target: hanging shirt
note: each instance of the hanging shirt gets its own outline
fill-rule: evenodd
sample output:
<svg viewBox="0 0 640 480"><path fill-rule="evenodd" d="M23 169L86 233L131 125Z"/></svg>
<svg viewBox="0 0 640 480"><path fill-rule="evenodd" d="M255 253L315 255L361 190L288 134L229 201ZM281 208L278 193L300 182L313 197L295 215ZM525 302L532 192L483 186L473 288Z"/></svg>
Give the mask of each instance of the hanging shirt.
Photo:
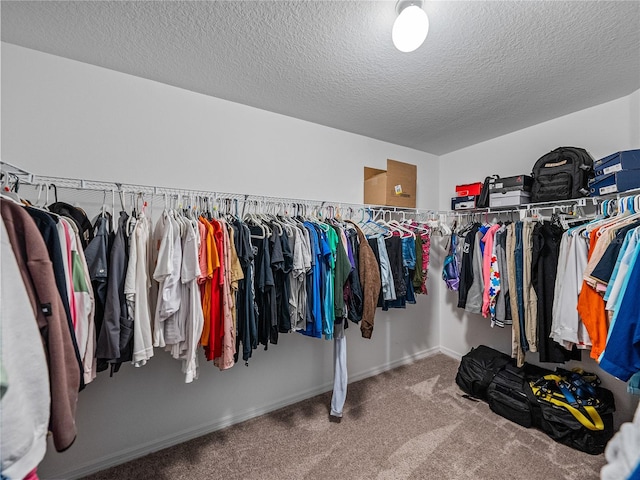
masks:
<svg viewBox="0 0 640 480"><path fill-rule="evenodd" d="M430 249L430 232L422 232L416 236L416 250L417 266L414 278L414 288L417 293L428 294L426 284L428 276L429 257Z"/></svg>
<svg viewBox="0 0 640 480"><path fill-rule="evenodd" d="M609 373L626 382L637 372L640 371L640 304L637 300L637 293L640 289L640 262L635 261L628 277L627 287L622 294L619 306L615 313L609 338L604 353L600 359L600 367Z"/></svg>
<svg viewBox="0 0 640 480"><path fill-rule="evenodd" d="M126 330L130 326L127 311L126 301L124 293L124 284L128 263L129 250L128 245L129 240L126 234L127 224L130 216L123 210L118 221L118 227L111 251L109 266L110 275L109 275L104 319L101 332L99 334L96 354L98 359L98 371L105 370L110 363L112 367L112 373L119 370L121 358L126 357L126 349L130 336ZM124 325L125 331L121 332Z"/></svg>
<svg viewBox="0 0 640 480"><path fill-rule="evenodd" d="M308 238L300 228L294 227L292 237L294 241L292 271L290 275L290 288L291 288L289 300L290 317L292 325L292 330L296 331L301 330L306 328L306 305L307 301L306 290L306 277L311 268L311 254L309 250Z"/></svg>
<svg viewBox="0 0 640 480"><path fill-rule="evenodd" d="M234 358L236 351L235 329L231 312L232 301L231 296L231 260L230 239L227 228L226 222L220 221L222 229L223 240L222 249L224 257L223 266L222 305L223 324L222 341L220 355L214 360L214 364L221 370L231 368L234 364Z"/></svg>
<svg viewBox="0 0 640 480"><path fill-rule="evenodd" d="M325 224L319 223L315 225L318 230L320 242L321 255L322 265L321 263L322 286L321 290L322 300L322 308L323 332L325 339L329 340L333 339L333 333L335 318L334 302L335 288L335 258L339 240L335 231L329 226Z"/></svg>
<svg viewBox="0 0 640 480"><path fill-rule="evenodd" d="M497 293L495 305L495 324L500 327L512 324L512 318L510 304L510 299L509 288L510 290L507 262L506 247L507 227L503 225L501 228L496 231L494 242L495 251L497 262L497 271L500 275L499 279L500 289Z"/></svg>
<svg viewBox="0 0 640 480"><path fill-rule="evenodd" d="M305 330L301 330L300 333L317 338L321 338L322 334L322 318L321 275L321 266L322 260L318 233L313 225L305 221L304 226L307 230L309 234L311 257L311 268L307 277L306 283L307 291L307 318Z"/></svg>
<svg viewBox="0 0 640 480"><path fill-rule="evenodd" d="M147 264L149 257L148 253L151 224L149 219L142 212L138 218L134 231L130 239L129 260L124 289L129 314L133 320L133 349L132 362L135 367L142 367L153 355L153 347L152 324L149 300L150 279L148 275L149 268Z"/></svg>
<svg viewBox="0 0 640 480"><path fill-rule="evenodd" d="M209 346L212 320L212 299L213 277L214 273L220 266L220 260L216 244L213 225L205 218L201 216L200 221L205 226L206 232L205 240L206 244L207 259L206 264L206 276L203 271L204 278L201 278L200 282L202 305L204 322L201 340L201 345L205 348Z"/></svg>
<svg viewBox="0 0 640 480"><path fill-rule="evenodd" d="M181 308L187 309L185 329L185 340L181 348L183 364L181 369L185 375L185 383L189 383L198 378L198 347L203 329L204 319L198 282L201 275L199 264L199 243L198 238L200 234L198 220L195 224L191 222L187 224L187 230L183 245L183 259L181 267L181 280L187 294L183 299Z"/></svg>
<svg viewBox="0 0 640 480"><path fill-rule="evenodd" d="M272 331L272 325L277 327L276 310L275 305L273 272L271 268L271 259L269 249L269 238L264 238L264 233L261 227L250 226L251 240L255 261L255 280L256 302L258 310L257 320L258 330L258 343L267 347L269 343Z"/></svg>
<svg viewBox="0 0 640 480"><path fill-rule="evenodd" d="M277 343L278 334L288 332L291 328L290 315L288 305L288 295L286 278L291 268L291 257L288 245L288 238L284 229L278 225L275 225L269 240L269 245L271 260L271 267L274 280L274 288L273 292L275 299L275 323L270 334L273 343ZM285 248L287 251L288 257L287 262L285 262Z"/></svg>
<svg viewBox="0 0 640 480"><path fill-rule="evenodd" d="M622 276L624 277L622 281L617 283L621 284L619 289L614 288L615 292L609 299L613 304L613 313L611 322L607 333L606 348L611 347L610 339L615 327L615 323L621 318L621 321L627 321L627 319L618 315L623 301L633 301L633 295L638 292L633 291L626 295L631 284L632 277L631 273L635 268L640 250L638 247L638 237L640 237L640 229L635 229L630 232L631 236L628 243L627 248L628 255L625 255L621 262L616 281ZM618 328L617 332L621 331Z"/></svg>
<svg viewBox="0 0 640 480"><path fill-rule="evenodd" d="M608 327L604 300L600 294L584 279L583 284L578 301L578 311L591 339L592 345L590 356L595 359L599 357L603 351L605 346ZM597 234L600 229L594 229L590 235L590 241L589 258L591 258L598 238Z"/></svg>
<svg viewBox="0 0 640 480"><path fill-rule="evenodd" d="M94 317L95 305L94 296L91 286L91 281L85 256L81 246L82 242L75 223L68 221L70 237L69 242L71 257L71 271L76 319L75 333L84 368L83 375L85 385L89 383L97 376L97 365L95 357L96 343L96 333Z"/></svg>
<svg viewBox="0 0 640 480"><path fill-rule="evenodd" d="M396 290L393 275L385 242L381 236L373 240L377 242L377 249L380 260L380 268L382 284L382 292L383 300L387 301L396 299Z"/></svg>
<svg viewBox="0 0 640 480"><path fill-rule="evenodd" d="M153 347L165 347L164 326L165 317L161 313L161 305L163 301L164 284L171 274L173 265L172 261L173 255L173 225L169 219L169 213L165 210L157 224L154 234L154 238L155 242L158 246L158 251L156 263L152 278L158 283L158 293L155 308L153 335Z"/></svg>
<svg viewBox="0 0 640 480"><path fill-rule="evenodd" d="M171 236L168 240L171 244L168 274L164 279L159 290L157 311L163 324L164 334L164 339L167 346L178 344L184 340L183 331L179 322L180 316L180 310L183 293L180 277L182 257L182 225L176 218L175 214L171 212L168 218L171 227Z"/></svg>
<svg viewBox="0 0 640 480"><path fill-rule="evenodd" d="M628 232L640 226L640 222L634 222L631 224L623 227L617 230L615 237L611 242L600 260L591 274L592 278L597 280L599 284L605 286L605 291L611 278L620 250Z"/></svg>
<svg viewBox="0 0 640 480"><path fill-rule="evenodd" d="M559 255L558 275L555 287L554 303L552 314L552 328L551 332L552 338L566 349L571 350L575 344L580 349L591 347L591 342L581 320L576 307L579 295L583 285L583 273L587 265L588 247L588 241L581 235L564 232Z"/></svg>
<svg viewBox="0 0 640 480"><path fill-rule="evenodd" d="M244 275L236 248L236 230L232 225L228 225L229 242L230 252L230 274L231 302L232 300L231 311L234 332L238 332L237 313L238 292L239 286L239 282L244 279Z"/></svg>
<svg viewBox="0 0 640 480"><path fill-rule="evenodd" d="M73 288L72 269L71 237L70 232L71 228L66 220L61 217L56 217L56 227L59 238L63 264L63 270L65 278L65 283L67 296L66 300L69 306L73 327L76 329L78 313L77 313ZM81 358L82 358L84 352L80 350L80 346L78 346Z"/></svg>
<svg viewBox="0 0 640 480"><path fill-rule="evenodd" d="M495 255L494 242L495 232L500 228L500 224L494 224L485 233L481 241L484 245L483 249L483 276L484 284L483 297L482 314L485 318L491 315L492 320L495 318L495 303L497 295L500 289L500 275L497 269L497 256Z"/></svg>
<svg viewBox="0 0 640 480"><path fill-rule="evenodd" d="M614 268L611 279L604 296L604 300L606 300L606 310L615 311L621 298L621 294L626 287L628 280L628 274L636 260L637 256L638 234L634 230L627 233Z"/></svg>
<svg viewBox="0 0 640 480"><path fill-rule="evenodd" d="M347 281L352 270L352 266L346 248L346 238L340 227L332 226L339 240L336 250L334 274L334 319L338 320L346 317L346 311L344 297L344 289Z"/></svg>
<svg viewBox="0 0 640 480"><path fill-rule="evenodd" d="M255 302L254 279L254 258L252 246L250 239L250 231L246 224L236 220L233 225L235 232L236 250L243 272L244 278L238 281L238 311L237 316L238 330L236 338L236 356L238 356L240 349L240 343L242 343L242 358L246 363L252 355L252 350L257 348L257 308Z"/></svg>
<svg viewBox="0 0 640 480"><path fill-rule="evenodd" d="M222 342L224 335L224 294L223 290L224 284L225 259L224 246L224 237L221 223L214 219L210 222L213 228L215 247L218 253L219 259L219 267L215 269L211 283L211 319L208 345L205 349L206 359L212 361L221 356L222 352Z"/></svg>

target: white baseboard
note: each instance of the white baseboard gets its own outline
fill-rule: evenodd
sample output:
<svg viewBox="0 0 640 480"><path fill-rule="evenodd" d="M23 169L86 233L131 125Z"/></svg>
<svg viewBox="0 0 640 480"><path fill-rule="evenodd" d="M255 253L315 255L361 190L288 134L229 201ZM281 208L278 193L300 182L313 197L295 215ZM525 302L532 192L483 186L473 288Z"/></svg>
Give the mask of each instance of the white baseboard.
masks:
<svg viewBox="0 0 640 480"><path fill-rule="evenodd" d="M439 346L439 351L444 354L459 361L462 358L463 354L458 353L448 348L441 346L440 348Z"/></svg>
<svg viewBox="0 0 640 480"><path fill-rule="evenodd" d="M333 383L329 382L257 408L247 410L219 419L214 422L178 432L152 440L137 447L122 450L93 461L80 465L68 471L50 472L48 476L52 478L59 478L74 479L83 477L181 443L270 412L301 401L331 390ZM433 347L363 371L349 375L349 384L416 361L441 352L441 347Z"/></svg>

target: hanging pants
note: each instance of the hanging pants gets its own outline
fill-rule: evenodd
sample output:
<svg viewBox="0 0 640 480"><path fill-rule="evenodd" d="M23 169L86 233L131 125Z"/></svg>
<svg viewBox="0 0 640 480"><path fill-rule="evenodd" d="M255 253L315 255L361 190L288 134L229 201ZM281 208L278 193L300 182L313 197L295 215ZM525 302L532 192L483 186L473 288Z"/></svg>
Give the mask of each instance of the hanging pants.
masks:
<svg viewBox="0 0 640 480"><path fill-rule="evenodd" d="M347 353L346 338L343 324L336 324L334 332L334 386L331 404L331 415L337 417L342 417L344 404L346 399L348 378L347 373Z"/></svg>

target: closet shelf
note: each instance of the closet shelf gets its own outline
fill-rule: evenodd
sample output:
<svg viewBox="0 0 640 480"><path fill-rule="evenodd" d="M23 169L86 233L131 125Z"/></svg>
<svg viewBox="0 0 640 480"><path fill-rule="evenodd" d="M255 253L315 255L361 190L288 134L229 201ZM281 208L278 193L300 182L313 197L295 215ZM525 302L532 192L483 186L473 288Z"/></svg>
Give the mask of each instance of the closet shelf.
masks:
<svg viewBox="0 0 640 480"><path fill-rule="evenodd" d="M568 206L581 207L593 206L594 207L601 205L604 201L611 200L619 200L640 195L640 188L623 192L618 192L600 196L575 198L571 199L546 202L524 204L519 206L507 207L493 207L458 210L450 210L450 212L461 215L469 214L498 213L506 213L533 210L551 210Z"/></svg>
<svg viewBox="0 0 640 480"><path fill-rule="evenodd" d="M159 186L153 186L127 183L98 181L74 178L38 175L23 169L7 161L0 160L0 166L3 173L8 174L18 179L20 185L27 185L35 187L42 185L54 185L58 188L93 191L110 192L114 194L135 194L165 196L171 198L205 197L219 202L230 201L241 202L243 207L256 204L289 205L303 205L309 207L321 209L327 207L346 209L350 208L416 215L448 215L450 211L439 211L431 209L410 208L349 202L279 197L241 193L232 193Z"/></svg>

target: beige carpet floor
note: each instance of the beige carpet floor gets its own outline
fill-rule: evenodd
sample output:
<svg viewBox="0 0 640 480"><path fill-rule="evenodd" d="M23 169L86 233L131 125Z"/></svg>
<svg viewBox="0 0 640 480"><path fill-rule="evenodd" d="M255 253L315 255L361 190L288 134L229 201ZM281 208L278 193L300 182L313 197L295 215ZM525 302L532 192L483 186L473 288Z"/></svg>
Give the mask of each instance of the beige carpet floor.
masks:
<svg viewBox="0 0 640 480"><path fill-rule="evenodd" d="M399 479L582 480L597 479L605 461L603 455L592 456L556 443L538 430L523 428L491 412L485 403L464 399L454 381L458 362L440 354L349 385L343 420L339 423L329 422L330 392L248 421L161 451L88 477L93 480L118 479L261 479Z"/></svg>

